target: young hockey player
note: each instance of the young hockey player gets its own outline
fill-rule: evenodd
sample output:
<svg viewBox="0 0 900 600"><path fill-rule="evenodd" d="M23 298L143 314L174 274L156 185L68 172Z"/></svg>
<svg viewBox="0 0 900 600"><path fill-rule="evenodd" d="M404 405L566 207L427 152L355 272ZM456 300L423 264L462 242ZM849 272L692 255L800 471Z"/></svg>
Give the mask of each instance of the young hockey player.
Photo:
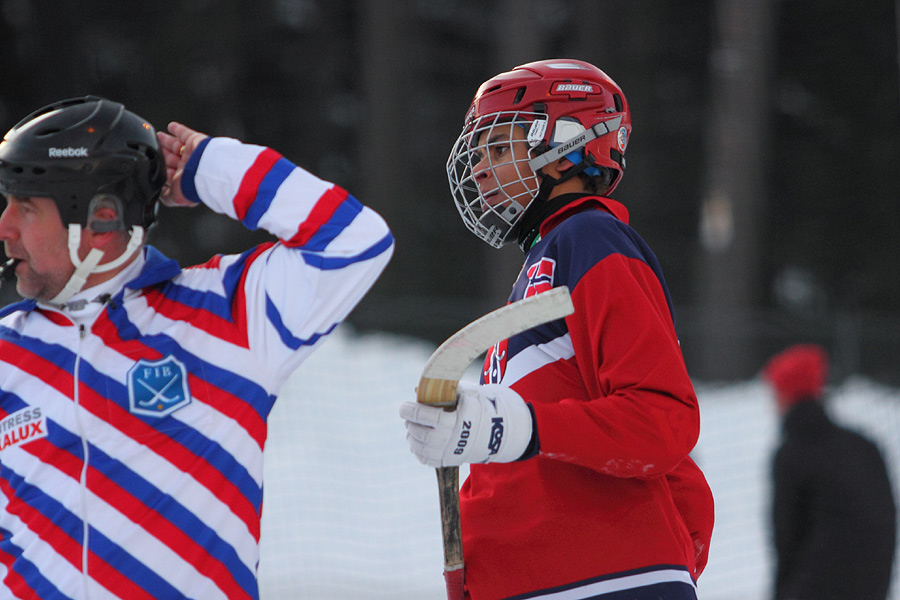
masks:
<svg viewBox="0 0 900 600"><path fill-rule="evenodd" d="M656 257L629 224L626 208L608 196L622 179L632 119L623 91L601 69L579 60L544 60L520 66L481 84L447 164L452 194L467 229L495 248L516 242L526 257L509 299L510 303L559 286L569 286L576 310L571 316L527 331L497 344L486 358L481 385L461 383L456 412L409 402L400 407L411 449L426 466L472 465L459 497L468 595L473 600L525 598L696 599L696 580L705 566L713 522L713 499L701 471L688 456L699 436L699 406L684 364L674 326L671 301Z"/></svg>

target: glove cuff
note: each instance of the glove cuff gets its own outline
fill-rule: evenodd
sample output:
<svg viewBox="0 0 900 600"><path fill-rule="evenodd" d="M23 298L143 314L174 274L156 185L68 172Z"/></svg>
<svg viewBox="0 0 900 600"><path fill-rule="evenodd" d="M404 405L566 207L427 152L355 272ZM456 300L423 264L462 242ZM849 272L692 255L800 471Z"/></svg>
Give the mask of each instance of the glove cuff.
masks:
<svg viewBox="0 0 900 600"><path fill-rule="evenodd" d="M531 416L532 428L532 433L528 445L522 455L516 460L521 461L526 460L535 456L540 453L540 445L534 410L530 403L525 403Z"/></svg>
<svg viewBox="0 0 900 600"><path fill-rule="evenodd" d="M503 419L496 424L491 423L491 444L497 443L499 447L495 454L488 456L488 462L512 462L521 459L530 445L533 435L533 417L529 405L515 392L506 387L503 391ZM492 386L485 386L485 392Z"/></svg>

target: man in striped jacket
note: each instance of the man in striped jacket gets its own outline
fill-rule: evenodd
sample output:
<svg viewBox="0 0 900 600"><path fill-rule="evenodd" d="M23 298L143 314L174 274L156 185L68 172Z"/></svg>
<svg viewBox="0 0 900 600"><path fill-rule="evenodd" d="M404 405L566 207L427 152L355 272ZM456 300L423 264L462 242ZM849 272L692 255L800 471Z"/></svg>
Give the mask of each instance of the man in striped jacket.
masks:
<svg viewBox="0 0 900 600"><path fill-rule="evenodd" d="M163 134L121 105L95 96L58 102L32 114L10 130L0 148L0 190L8 199L0 220L0 234L7 256L6 271L25 300L0 310L0 597L82 600L188 598L221 599L259 598L257 585L264 446L268 416L282 383L353 308L384 269L394 248L392 236L381 218L338 187L315 177L270 149L225 138L211 138L175 122ZM202 205L279 238L237 255L219 255L202 265L183 269L142 240L160 200L169 205Z"/></svg>

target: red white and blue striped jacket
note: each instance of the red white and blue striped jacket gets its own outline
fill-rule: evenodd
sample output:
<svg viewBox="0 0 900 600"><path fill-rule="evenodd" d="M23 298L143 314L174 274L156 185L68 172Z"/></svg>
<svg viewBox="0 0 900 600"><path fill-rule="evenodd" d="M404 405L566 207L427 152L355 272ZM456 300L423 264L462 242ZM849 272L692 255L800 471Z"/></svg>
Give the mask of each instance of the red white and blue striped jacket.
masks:
<svg viewBox="0 0 900 600"><path fill-rule="evenodd" d="M238 255L219 255L203 265L183 269L150 246L144 248L139 273L96 308L87 322L33 301L19 302L0 311L0 597L80 600L190 598L233 600L258 598L257 571L263 486L263 453L269 412L284 381L361 299L385 267L393 250L393 239L382 218L336 186L315 177L272 150L222 137L206 140L191 156L181 185L185 195L254 229L263 228L279 238Z"/></svg>

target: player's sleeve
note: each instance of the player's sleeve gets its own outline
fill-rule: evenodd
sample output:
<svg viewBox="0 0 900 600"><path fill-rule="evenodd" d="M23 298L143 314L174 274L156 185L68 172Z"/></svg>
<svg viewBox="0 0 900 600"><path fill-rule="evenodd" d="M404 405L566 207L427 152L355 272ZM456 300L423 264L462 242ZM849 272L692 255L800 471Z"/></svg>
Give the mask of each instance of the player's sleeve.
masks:
<svg viewBox="0 0 900 600"><path fill-rule="evenodd" d="M223 292L229 295L233 320L245 328L249 348L265 354L260 367L268 371L276 384L286 378L315 346L344 319L368 291L387 264L393 252L393 238L383 218L340 187L315 176L273 150L227 138L209 138L196 150L187 163L181 187L186 197L241 222L248 230L264 229L278 238L277 243L260 247L237 257L224 257L217 263L223 279Z"/></svg>
<svg viewBox="0 0 900 600"><path fill-rule="evenodd" d="M612 219L606 219L608 231L591 230L561 238L557 256L561 281L571 289L575 312L565 319L579 370L590 399L565 399L551 403L533 403L538 433L541 456L572 462L609 475L621 477L648 477L670 472L686 459L698 439L700 423L698 401L684 364L663 282ZM613 249L582 243L586 235L612 243Z"/></svg>

